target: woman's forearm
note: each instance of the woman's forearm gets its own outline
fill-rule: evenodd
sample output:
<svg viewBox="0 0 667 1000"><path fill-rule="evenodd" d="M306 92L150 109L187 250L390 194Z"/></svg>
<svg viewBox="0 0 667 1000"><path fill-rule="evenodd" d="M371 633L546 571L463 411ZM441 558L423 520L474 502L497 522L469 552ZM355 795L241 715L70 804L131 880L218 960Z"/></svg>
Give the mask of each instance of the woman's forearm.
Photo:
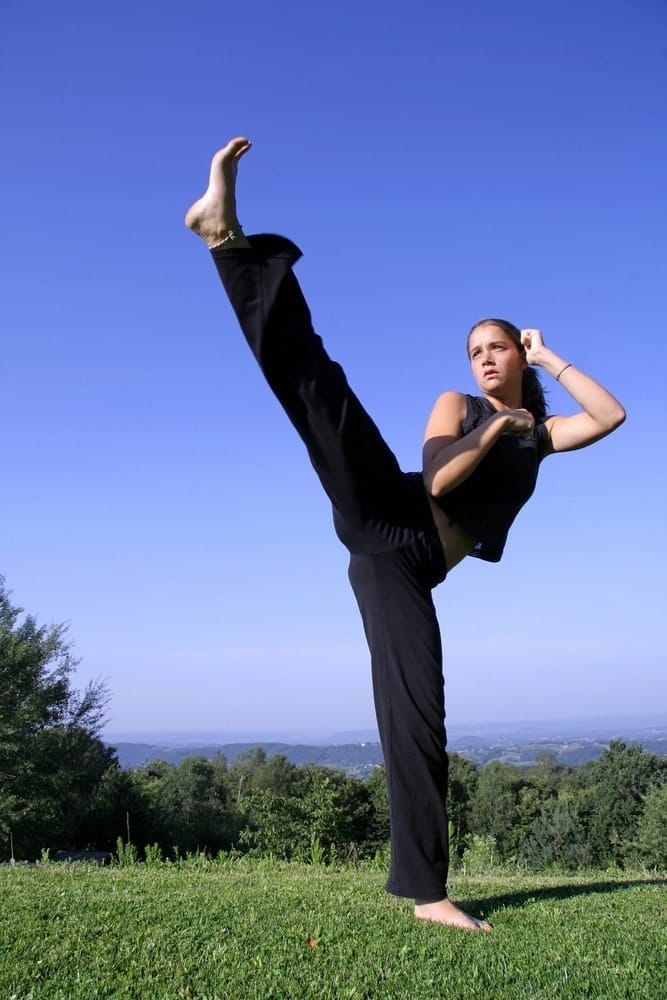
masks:
<svg viewBox="0 0 667 1000"><path fill-rule="evenodd" d="M555 377L580 407L581 411L571 416L554 416L547 418L546 423L550 440L550 450L557 452L574 450L584 447L606 436L624 422L626 414L624 408L614 396L597 381L578 369L575 365L545 346L539 330L524 330L521 334L526 353L526 359L529 364L536 365Z"/></svg>
<svg viewBox="0 0 667 1000"><path fill-rule="evenodd" d="M626 415L624 409L617 399L597 381L577 368L574 364L567 361L548 348L543 348L537 365L554 376L575 401L598 426L601 432L608 433L622 423Z"/></svg>
<svg viewBox="0 0 667 1000"><path fill-rule="evenodd" d="M508 419L504 414L498 413L466 435L440 447L437 446L437 437L428 439L425 443L423 453L423 474L426 490L433 496L442 496L454 489L471 474L507 427Z"/></svg>
<svg viewBox="0 0 667 1000"><path fill-rule="evenodd" d="M625 410L618 400L606 389L594 379L580 370L572 364L562 374L559 381L563 387L582 408L605 432L609 432L619 426L624 420L626 415Z"/></svg>

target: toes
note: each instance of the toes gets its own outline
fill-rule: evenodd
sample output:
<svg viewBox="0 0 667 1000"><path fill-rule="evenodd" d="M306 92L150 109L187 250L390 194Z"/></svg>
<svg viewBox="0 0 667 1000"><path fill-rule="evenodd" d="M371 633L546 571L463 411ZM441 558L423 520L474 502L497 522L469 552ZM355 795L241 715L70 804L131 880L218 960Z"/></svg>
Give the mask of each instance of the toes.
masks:
<svg viewBox="0 0 667 1000"><path fill-rule="evenodd" d="M223 152L225 158L230 157L237 159L244 155L250 148L252 144L246 137L238 137L229 141Z"/></svg>

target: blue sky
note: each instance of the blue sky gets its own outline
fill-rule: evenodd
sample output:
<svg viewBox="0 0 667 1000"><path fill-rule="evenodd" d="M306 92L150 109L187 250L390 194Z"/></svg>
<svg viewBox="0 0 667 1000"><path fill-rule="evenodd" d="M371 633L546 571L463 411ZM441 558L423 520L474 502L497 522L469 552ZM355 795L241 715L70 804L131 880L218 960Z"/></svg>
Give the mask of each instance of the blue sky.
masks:
<svg viewBox="0 0 667 1000"><path fill-rule="evenodd" d="M80 663L75 684L105 676L112 696L108 732L186 731L308 734L365 728L373 725L367 651L329 511L298 441L255 369L205 250L182 225L183 211L205 186L210 155L233 134L249 134L255 147L242 164L238 210L246 231L284 231L305 250L298 270L320 332L406 469L418 468L424 424L436 396L447 388L475 391L464 355L465 333L477 317L492 314L541 329L553 349L605 383L625 404L630 418L616 434L590 449L547 461L534 498L517 519L500 566L465 560L436 593L446 653L448 719L459 723L665 711L665 621L664 353L667 190L667 10L662 0L548 0L308 3L118 2L6 0L0 12L2 275L2 558L0 567L15 602L46 622L67 621ZM546 378L552 411L572 412L566 392Z"/></svg>

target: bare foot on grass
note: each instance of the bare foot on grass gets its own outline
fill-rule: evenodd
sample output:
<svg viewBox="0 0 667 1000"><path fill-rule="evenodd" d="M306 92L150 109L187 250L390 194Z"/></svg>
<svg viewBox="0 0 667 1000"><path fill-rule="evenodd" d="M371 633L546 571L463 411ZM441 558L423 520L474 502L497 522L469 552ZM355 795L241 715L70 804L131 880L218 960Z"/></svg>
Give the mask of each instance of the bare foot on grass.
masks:
<svg viewBox="0 0 667 1000"><path fill-rule="evenodd" d="M206 192L188 210L185 216L185 225L204 240L209 248L221 243L230 232L238 233L233 240L234 247L249 246L241 232L236 212L236 180L239 160L251 147L250 141L244 137L238 137L229 141L226 146L214 154L211 164L209 182Z"/></svg>
<svg viewBox="0 0 667 1000"><path fill-rule="evenodd" d="M470 931L481 931L488 932L492 930L492 926L487 921L478 919L466 913L453 904L447 897L437 902L415 905L414 914L418 919L430 921Z"/></svg>

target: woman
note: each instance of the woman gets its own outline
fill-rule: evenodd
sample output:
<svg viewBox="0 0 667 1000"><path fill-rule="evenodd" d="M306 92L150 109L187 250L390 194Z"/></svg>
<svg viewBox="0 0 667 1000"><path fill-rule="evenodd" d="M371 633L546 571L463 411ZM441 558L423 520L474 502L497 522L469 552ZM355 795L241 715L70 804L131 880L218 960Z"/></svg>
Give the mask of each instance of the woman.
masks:
<svg viewBox="0 0 667 1000"><path fill-rule="evenodd" d="M388 891L415 899L415 917L472 930L490 930L490 924L461 911L447 896L448 843L445 804L447 782L441 642L431 591L466 554L498 561L512 520L533 489L540 460L549 453L583 447L611 432L626 417L621 406L606 390L546 347L538 330L519 331L502 320L484 320L472 329L467 347L481 398L446 391L437 401L427 424L422 474L404 472L348 385L341 367L330 360L312 327L310 313L291 268L301 255L296 245L279 236L245 237L237 220L235 191L238 160L251 148L248 139L238 137L213 156L208 190L186 213L186 224L206 242L246 338L266 378L302 438L320 480L331 501L336 532L350 552L350 580L359 606L371 655L375 706L386 768L391 830L391 861ZM530 365L537 365L558 379L583 409L576 416L544 418L543 396Z"/></svg>

